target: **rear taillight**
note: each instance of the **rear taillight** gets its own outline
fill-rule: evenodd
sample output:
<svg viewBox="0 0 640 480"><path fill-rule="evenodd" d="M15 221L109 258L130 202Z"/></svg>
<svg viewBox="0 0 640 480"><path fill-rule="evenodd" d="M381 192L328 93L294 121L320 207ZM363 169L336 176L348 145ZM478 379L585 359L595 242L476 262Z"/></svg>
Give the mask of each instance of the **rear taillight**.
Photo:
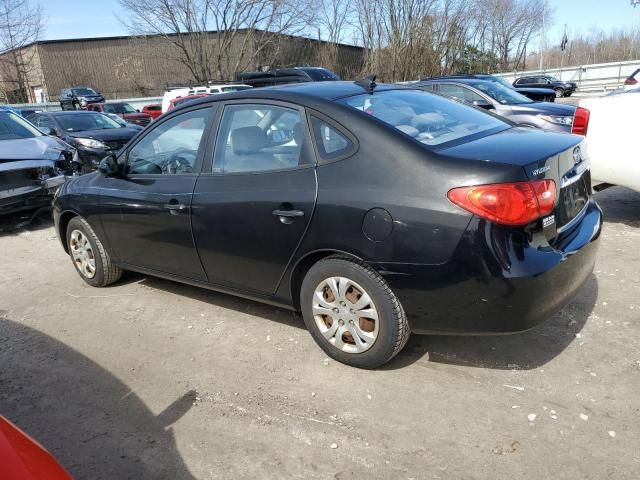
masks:
<svg viewBox="0 0 640 480"><path fill-rule="evenodd" d="M574 116L571 133L578 135L586 136L588 128L590 117L590 111L586 109L581 107L577 107Z"/></svg>
<svg viewBox="0 0 640 480"><path fill-rule="evenodd" d="M624 83L626 85L636 85L638 82L635 78L631 77L629 78L627 78Z"/></svg>
<svg viewBox="0 0 640 480"><path fill-rule="evenodd" d="M551 213L554 208L556 197L556 186L554 180L535 180L537 181L481 185L476 186L455 188L449 191L447 195L450 201L468 211L483 218L499 224L510 225L525 225Z"/></svg>

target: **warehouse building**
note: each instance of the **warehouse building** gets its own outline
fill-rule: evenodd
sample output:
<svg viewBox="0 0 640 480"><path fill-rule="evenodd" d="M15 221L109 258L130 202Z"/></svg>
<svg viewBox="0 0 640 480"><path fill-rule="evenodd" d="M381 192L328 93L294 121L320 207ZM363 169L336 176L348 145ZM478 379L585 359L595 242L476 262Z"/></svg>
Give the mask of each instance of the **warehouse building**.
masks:
<svg viewBox="0 0 640 480"><path fill-rule="evenodd" d="M20 102L39 103L57 100L62 88L73 86L90 86L100 91L109 99L161 95L168 83L186 83L194 78L175 45L167 38L159 36L122 36L114 37L40 41L22 48L19 52L5 52L0 55L0 102L16 103ZM260 55L237 55L241 60L235 61L233 54L228 55L226 72L222 73L223 80L234 80L238 66L240 71L292 66L314 65L323 66L334 70L343 77L351 77L361 71L363 58L363 48L341 44L336 45L308 38L278 35L277 47L263 48L246 41L247 32L239 32L227 50L233 52L254 48ZM22 69L16 68L16 57L26 64ZM213 43L217 32L208 32ZM254 40L255 34L247 40Z"/></svg>

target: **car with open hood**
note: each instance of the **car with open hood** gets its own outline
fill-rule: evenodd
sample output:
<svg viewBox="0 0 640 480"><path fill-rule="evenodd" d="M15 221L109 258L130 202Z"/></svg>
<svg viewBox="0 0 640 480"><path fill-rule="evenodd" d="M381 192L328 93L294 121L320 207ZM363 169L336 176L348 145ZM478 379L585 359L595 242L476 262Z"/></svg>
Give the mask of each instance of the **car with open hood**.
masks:
<svg viewBox="0 0 640 480"><path fill-rule="evenodd" d="M27 118L40 129L51 135L58 137L75 148L82 164L82 174L95 170L102 158L113 152L117 152L140 131L140 127L130 127L126 124L122 125L111 118L106 114L87 111L70 111L66 112L36 112Z"/></svg>
<svg viewBox="0 0 640 480"><path fill-rule="evenodd" d="M118 153L104 158L98 171L66 182L54 203L54 223L63 247L80 277L88 284L99 288L119 281L124 270L136 271L301 311L306 327L320 347L333 358L356 367L375 368L390 360L403 348L411 332L426 334L495 334L530 330L563 307L590 277L595 261L603 218L591 192L589 164L581 137L522 127L496 115L421 90L381 84L370 78L359 82L310 82L210 96L190 102L163 115Z"/></svg>
<svg viewBox="0 0 640 480"><path fill-rule="evenodd" d="M0 215L46 207L50 207L54 192L65 180L65 176L72 175L78 166L77 152L72 147L59 139L45 135L24 119L12 112L0 111Z"/></svg>

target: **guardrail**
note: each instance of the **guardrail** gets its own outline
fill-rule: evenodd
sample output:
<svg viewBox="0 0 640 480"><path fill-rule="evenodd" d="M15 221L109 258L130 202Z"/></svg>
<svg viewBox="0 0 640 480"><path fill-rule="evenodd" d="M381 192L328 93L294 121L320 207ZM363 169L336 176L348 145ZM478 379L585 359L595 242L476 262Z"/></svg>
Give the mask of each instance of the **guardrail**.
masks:
<svg viewBox="0 0 640 480"><path fill-rule="evenodd" d="M599 64L595 64L540 70L514 71L515 72L495 74L493 75L501 77L511 83L517 78L524 76L549 75L559 78L561 80L575 82L578 84L578 90L584 92L600 92L614 90L622 88L624 84L624 80L636 70L640 68L640 60L635 60L631 61L617 62Z"/></svg>
<svg viewBox="0 0 640 480"><path fill-rule="evenodd" d="M45 103L37 103L15 104L11 104L8 106L19 109L46 111L60 111L61 109L59 102L49 102ZM141 110L145 105L161 103L163 97L146 97L142 98L134 98L114 100L113 101L109 100L105 103L124 102L128 103L136 109Z"/></svg>

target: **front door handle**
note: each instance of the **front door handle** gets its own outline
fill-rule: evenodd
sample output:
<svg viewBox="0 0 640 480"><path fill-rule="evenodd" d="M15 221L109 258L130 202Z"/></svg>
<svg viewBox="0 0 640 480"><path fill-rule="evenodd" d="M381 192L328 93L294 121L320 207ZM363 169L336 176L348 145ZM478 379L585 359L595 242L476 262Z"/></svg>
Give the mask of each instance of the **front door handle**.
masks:
<svg viewBox="0 0 640 480"><path fill-rule="evenodd" d="M291 224L297 218L304 216L304 211L300 210L286 210L276 209L271 213L275 216L279 217L281 223L286 224Z"/></svg>
<svg viewBox="0 0 640 480"><path fill-rule="evenodd" d="M178 201L172 201L169 203L164 205L164 208L169 210L169 213L173 215L177 215L182 211L188 209L187 205L182 204L177 202Z"/></svg>

